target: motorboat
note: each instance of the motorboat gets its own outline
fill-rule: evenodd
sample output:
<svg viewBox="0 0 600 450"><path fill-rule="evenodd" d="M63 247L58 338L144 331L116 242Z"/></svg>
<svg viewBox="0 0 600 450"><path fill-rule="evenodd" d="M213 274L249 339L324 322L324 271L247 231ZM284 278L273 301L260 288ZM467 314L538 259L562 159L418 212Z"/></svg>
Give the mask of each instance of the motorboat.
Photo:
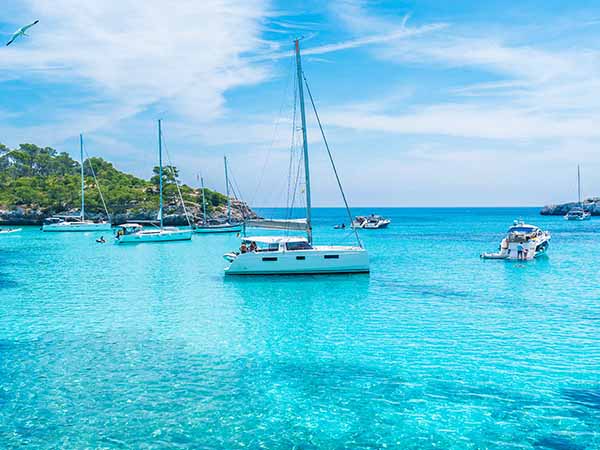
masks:
<svg viewBox="0 0 600 450"><path fill-rule="evenodd" d="M577 169L577 174L578 196L578 205L570 209L564 217L565 220L574 221L578 221L589 220L591 217L591 213L587 211L583 208L582 198L581 179L580 167L578 164Z"/></svg>
<svg viewBox="0 0 600 450"><path fill-rule="evenodd" d="M240 250L225 254L225 259L231 263L224 271L229 275L257 275L280 274L323 274L346 273L369 273L369 262L368 253L360 246L314 246L310 244L307 238L299 236L258 236L243 238Z"/></svg>
<svg viewBox="0 0 600 450"><path fill-rule="evenodd" d="M211 233L224 233L241 232L243 227L243 223L233 223L231 216L231 199L229 190L230 186L228 172L227 158L225 155L224 160L226 188L227 206L227 218L226 222L217 222L209 219L206 208L205 190L203 176L201 179L202 197L203 217L203 222L195 225L193 231L200 234Z"/></svg>
<svg viewBox="0 0 600 450"><path fill-rule="evenodd" d="M569 210L567 214L564 217L565 220L574 221L578 221L589 220L591 217L591 213L587 211L586 211L581 207L573 207L573 208Z"/></svg>
<svg viewBox="0 0 600 450"><path fill-rule="evenodd" d="M391 222L391 220L375 214L372 214L368 216L356 216L352 223L353 227L357 228L366 229L377 229L386 228Z"/></svg>
<svg viewBox="0 0 600 450"><path fill-rule="evenodd" d="M349 218L352 218L335 166L306 78L301 67L299 40L295 40L297 92L300 110L302 138L294 141L302 145L297 154L292 146L292 156L290 164L298 164L288 173L295 174L297 178L288 180L292 192L304 192L306 217L298 219L254 219L245 221L245 229L254 227L259 228L285 231L286 236L242 236L240 249L223 255L229 264L225 269L225 275L268 275L281 274L298 275L303 274L368 273L370 268L368 251L362 246L357 229L354 230L357 246L313 245L311 197L311 184L307 132L303 89L305 84L318 123ZM299 187L301 181L300 173L303 165L304 185ZM299 231L306 232L306 237L291 234ZM297 123L292 123L294 132L298 131ZM294 203L288 203L291 212ZM293 158L296 153L297 159Z"/></svg>
<svg viewBox="0 0 600 450"><path fill-rule="evenodd" d="M94 221L85 219L85 194L83 137L80 133L80 159L81 181L81 209L79 215L56 215L45 220L42 226L42 231L47 232L78 232L101 231L110 231L112 227L102 192L94 171L88 157L88 162L91 168L95 183L98 188L104 209L108 220Z"/></svg>
<svg viewBox="0 0 600 450"><path fill-rule="evenodd" d="M180 229L176 227L162 227L155 225L150 227L137 223L126 223L117 226L116 241L121 244L128 243L157 242L189 240L192 238L192 230Z"/></svg>
<svg viewBox="0 0 600 450"><path fill-rule="evenodd" d="M548 248L551 237L550 232L541 230L538 226L526 224L522 221L515 221L508 230L506 235L501 242L498 252L492 253L484 253L479 256L484 259L524 260L531 260L546 253Z"/></svg>
<svg viewBox="0 0 600 450"><path fill-rule="evenodd" d="M182 229L175 227L165 227L163 223L163 175L162 152L162 133L161 120L158 120L159 162L159 210L157 220L149 222L149 226L145 226L140 223L126 223L118 225L115 237L117 243L121 244L132 243L142 243L144 242L153 243L188 240L192 240L192 229ZM179 196L187 217L187 212L179 189L179 185L177 185Z"/></svg>
<svg viewBox="0 0 600 450"><path fill-rule="evenodd" d="M22 231L22 228L13 228L1 229L0 227L0 234L9 234L16 233Z"/></svg>

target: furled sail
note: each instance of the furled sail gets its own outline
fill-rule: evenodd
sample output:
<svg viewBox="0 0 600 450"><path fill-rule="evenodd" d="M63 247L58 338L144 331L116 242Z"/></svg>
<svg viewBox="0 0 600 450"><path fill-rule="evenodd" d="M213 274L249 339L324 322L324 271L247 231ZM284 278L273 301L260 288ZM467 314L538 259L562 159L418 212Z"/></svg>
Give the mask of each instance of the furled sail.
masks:
<svg viewBox="0 0 600 450"><path fill-rule="evenodd" d="M307 220L304 218L300 219L291 219L287 220L269 219L250 219L245 222L246 227L269 229L282 230L292 230L307 231Z"/></svg>

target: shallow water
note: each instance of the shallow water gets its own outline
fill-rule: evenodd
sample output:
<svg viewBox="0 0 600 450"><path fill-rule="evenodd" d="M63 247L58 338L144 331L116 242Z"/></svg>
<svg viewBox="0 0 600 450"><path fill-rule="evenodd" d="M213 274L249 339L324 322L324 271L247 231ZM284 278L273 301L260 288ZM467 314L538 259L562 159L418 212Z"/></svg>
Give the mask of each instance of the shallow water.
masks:
<svg viewBox="0 0 600 450"><path fill-rule="evenodd" d="M389 229L361 233L371 256L371 275L246 278L224 278L222 254L238 245L234 235L197 235L192 242L122 246L95 243L96 234L45 234L32 227L17 235L0 236L0 448L27 446L35 448L384 448L512 448L567 449L600 448L600 355L599 218L581 224L537 215L537 209L376 209L394 220ZM479 260L479 252L495 250L504 232L517 216L553 232L548 257L527 263ZM350 232L331 228L344 219L342 210L318 209L315 213L317 243L351 243Z"/></svg>

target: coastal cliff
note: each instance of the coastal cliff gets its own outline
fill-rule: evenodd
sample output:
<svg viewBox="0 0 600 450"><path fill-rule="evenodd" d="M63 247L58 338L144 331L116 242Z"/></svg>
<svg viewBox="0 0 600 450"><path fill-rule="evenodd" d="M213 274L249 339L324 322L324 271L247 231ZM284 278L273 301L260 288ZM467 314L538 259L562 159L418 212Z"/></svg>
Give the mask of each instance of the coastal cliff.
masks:
<svg viewBox="0 0 600 450"><path fill-rule="evenodd" d="M580 205L576 202L571 202L569 203L548 205L544 206L540 212L541 215L557 215L561 216L566 214L569 210ZM582 205L584 210L590 212L594 216L600 216L600 197L591 198L585 199Z"/></svg>
<svg viewBox="0 0 600 450"><path fill-rule="evenodd" d="M46 218L56 215L79 215L81 196L81 165L66 153L60 153L49 147L42 148L32 144L21 144L18 148L11 150L0 144L0 225L40 225ZM159 203L159 182L158 167L154 167L154 174L148 181L118 170L111 163L100 158L90 158L84 161L85 204L86 220L106 219L103 203L105 202L113 224L134 220L156 220ZM180 199L180 191L192 222L204 221L202 210L202 190L179 183L179 170L173 166L165 166L163 172L164 224L169 225L188 225ZM227 196L207 188L204 193L206 199L207 221L226 221ZM255 218L256 214L243 202L231 199L231 215L233 220L239 221L245 218ZM102 189L102 199L98 186Z"/></svg>

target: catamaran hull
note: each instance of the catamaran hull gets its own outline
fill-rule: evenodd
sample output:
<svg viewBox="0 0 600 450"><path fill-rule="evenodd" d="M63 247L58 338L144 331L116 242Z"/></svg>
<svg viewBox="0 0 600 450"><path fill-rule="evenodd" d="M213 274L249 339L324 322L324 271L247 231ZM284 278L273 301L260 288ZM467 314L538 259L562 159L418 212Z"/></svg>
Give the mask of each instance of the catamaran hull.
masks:
<svg viewBox="0 0 600 450"><path fill-rule="evenodd" d="M44 224L41 231L48 232L79 232L102 231L110 231L112 227L110 223L106 223L68 223L48 224Z"/></svg>
<svg viewBox="0 0 600 450"><path fill-rule="evenodd" d="M192 230L182 230L180 231L156 232L144 232L131 234L118 237L116 242L120 244L125 244L130 243L134 244L139 243L154 243L176 241L192 240Z"/></svg>
<svg viewBox="0 0 600 450"><path fill-rule="evenodd" d="M218 226L198 227L194 228L194 233L204 234L207 233L225 233L242 232L242 225L226 225L222 226L216 225Z"/></svg>
<svg viewBox="0 0 600 450"><path fill-rule="evenodd" d="M231 264L225 270L225 275L291 275L324 274L365 273L369 273L369 260L368 251L361 249L338 249L332 248L323 250L309 250L265 252L255 252L237 255L231 259Z"/></svg>

